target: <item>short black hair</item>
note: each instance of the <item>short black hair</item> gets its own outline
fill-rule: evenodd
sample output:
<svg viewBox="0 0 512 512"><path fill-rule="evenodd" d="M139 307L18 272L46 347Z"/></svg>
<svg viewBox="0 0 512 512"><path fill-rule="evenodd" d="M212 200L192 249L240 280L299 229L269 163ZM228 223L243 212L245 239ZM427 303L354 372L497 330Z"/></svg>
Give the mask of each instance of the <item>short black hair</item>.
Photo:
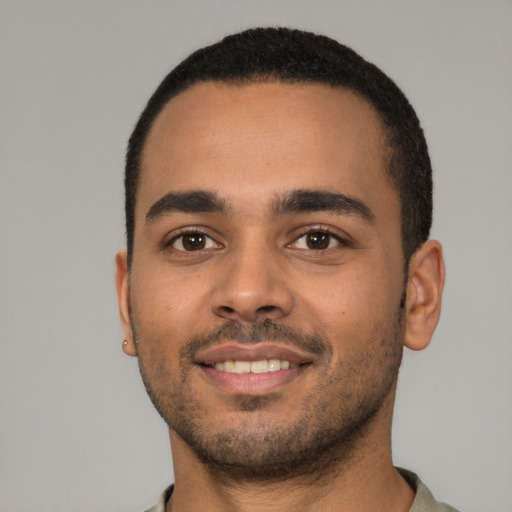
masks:
<svg viewBox="0 0 512 512"><path fill-rule="evenodd" d="M196 51L183 61L166 76L149 100L130 137L127 151L125 175L125 207L128 259L132 259L135 222L136 193L141 171L141 158L145 142L155 119L169 101L180 92L199 82L221 82L236 85L260 82L306 83L321 84L348 89L368 101L375 109L384 127L391 152L388 164L388 175L399 195L401 206L401 230L403 251L406 264L415 250L428 239L432 221L432 170L426 141L416 113L399 87L376 66L368 62L351 49L326 36L289 28L253 28L224 38L219 42Z"/></svg>

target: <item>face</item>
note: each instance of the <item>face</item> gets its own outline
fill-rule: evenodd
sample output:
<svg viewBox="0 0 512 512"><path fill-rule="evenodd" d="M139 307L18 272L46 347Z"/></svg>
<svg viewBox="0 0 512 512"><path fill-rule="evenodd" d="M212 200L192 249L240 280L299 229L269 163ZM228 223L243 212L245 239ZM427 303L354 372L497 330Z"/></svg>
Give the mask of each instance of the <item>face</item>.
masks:
<svg viewBox="0 0 512 512"><path fill-rule="evenodd" d="M401 299L405 280L400 234L400 208L397 194L386 175L388 151L383 130L373 108L351 92L320 85L291 85L271 83L236 86L207 84L195 85L171 100L156 120L145 147L135 215L134 249L130 278L126 273L126 257L118 256L118 272L124 280L130 318L129 350L137 354L143 378L151 398L172 431L204 463L254 477L308 470L330 456L345 457L371 428L389 429L392 397L400 362L403 340Z"/></svg>

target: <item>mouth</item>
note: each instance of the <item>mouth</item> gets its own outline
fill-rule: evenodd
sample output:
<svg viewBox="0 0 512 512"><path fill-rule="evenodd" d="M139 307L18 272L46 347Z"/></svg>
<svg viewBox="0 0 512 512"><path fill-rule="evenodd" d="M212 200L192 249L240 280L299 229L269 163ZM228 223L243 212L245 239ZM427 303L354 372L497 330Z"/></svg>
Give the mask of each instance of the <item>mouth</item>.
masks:
<svg viewBox="0 0 512 512"><path fill-rule="evenodd" d="M206 350L197 357L195 362L210 384L220 388L224 391L249 395L258 395L267 393L292 382L300 376L313 365L313 358L309 355L290 348L263 342L250 346L237 343L229 343Z"/></svg>
<svg viewBox="0 0 512 512"><path fill-rule="evenodd" d="M215 370L222 371L229 373L244 374L251 373L258 374L298 368L299 364L294 364L287 360L271 359L264 359L256 361L230 360L217 362L213 365L206 365L211 368L215 368Z"/></svg>

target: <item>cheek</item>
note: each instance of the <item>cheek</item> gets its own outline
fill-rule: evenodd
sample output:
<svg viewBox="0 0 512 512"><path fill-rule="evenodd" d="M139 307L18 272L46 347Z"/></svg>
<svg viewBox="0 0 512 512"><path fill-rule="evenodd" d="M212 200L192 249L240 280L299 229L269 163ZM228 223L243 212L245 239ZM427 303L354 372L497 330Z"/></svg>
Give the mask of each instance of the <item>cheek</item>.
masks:
<svg viewBox="0 0 512 512"><path fill-rule="evenodd" d="M173 272L165 265L139 265L143 272L135 268L133 272L130 293L132 312L132 318L140 341L150 340L152 345L156 345L166 352L176 352L183 343L194 334L208 327L207 322L207 309L209 293L209 287L208 280L199 272L185 274L178 272Z"/></svg>
<svg viewBox="0 0 512 512"><path fill-rule="evenodd" d="M165 263L151 261L146 264L142 261L138 268L134 268L132 276L131 299L134 310L144 314L139 316L155 321L160 321L169 316L179 315L185 312L190 306L190 296L194 295L193 290L197 290L197 282L190 283L186 278L180 278L180 274L172 271Z"/></svg>
<svg viewBox="0 0 512 512"><path fill-rule="evenodd" d="M395 277L387 270L385 265L374 262L370 265L358 264L339 268L338 271L319 279L318 277L306 284L307 279L303 279L303 286L297 289L298 302L301 317L308 318L313 322L312 328L325 336L346 353L362 348L361 339L372 339L378 327L393 320L401 295L400 278Z"/></svg>

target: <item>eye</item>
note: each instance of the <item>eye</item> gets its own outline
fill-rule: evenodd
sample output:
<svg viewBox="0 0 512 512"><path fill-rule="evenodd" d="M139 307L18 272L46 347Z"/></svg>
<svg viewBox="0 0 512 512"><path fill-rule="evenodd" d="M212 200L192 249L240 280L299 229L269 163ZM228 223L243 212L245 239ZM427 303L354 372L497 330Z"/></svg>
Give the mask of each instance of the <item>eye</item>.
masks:
<svg viewBox="0 0 512 512"><path fill-rule="evenodd" d="M340 245L341 242L339 238L327 232L321 231L307 233L299 237L293 244L294 248L302 249L315 250L324 250Z"/></svg>
<svg viewBox="0 0 512 512"><path fill-rule="evenodd" d="M211 238L205 234L200 232L190 232L186 233L183 233L171 239L168 246L178 251L182 251L191 252L217 248L221 246Z"/></svg>

